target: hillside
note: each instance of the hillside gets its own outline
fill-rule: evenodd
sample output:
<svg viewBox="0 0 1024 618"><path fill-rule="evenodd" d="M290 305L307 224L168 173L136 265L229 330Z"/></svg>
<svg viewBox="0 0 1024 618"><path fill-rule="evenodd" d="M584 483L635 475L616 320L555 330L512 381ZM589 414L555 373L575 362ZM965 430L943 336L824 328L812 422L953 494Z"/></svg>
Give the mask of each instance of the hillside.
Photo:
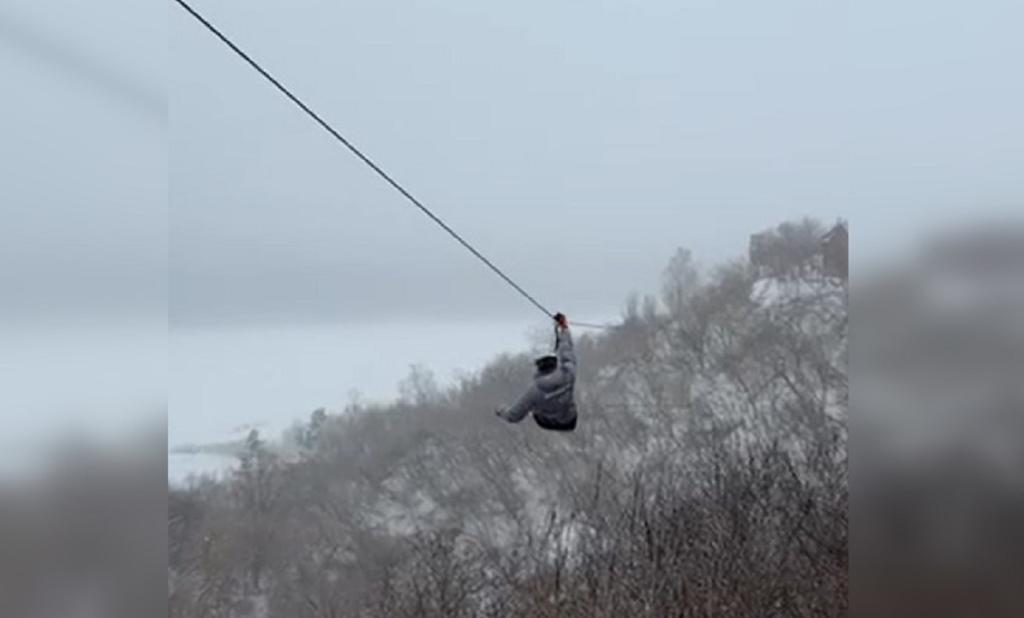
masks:
<svg viewBox="0 0 1024 618"><path fill-rule="evenodd" d="M684 249L666 267L661 295L628 300L621 324L599 333L578 333L580 425L574 434L545 433L529 421L513 427L493 417L494 406L513 400L530 378L530 358L503 355L454 386L441 388L427 370L417 369L403 382L402 399L389 405L354 405L334 416L320 410L284 444L272 449L254 432L243 446L238 468L227 481L201 480L169 494L170 615L175 616L482 616L845 615L847 575L847 290L845 274L835 271L835 246L817 250L817 239L832 238L818 222L788 224L752 238L751 255L701 272Z"/></svg>

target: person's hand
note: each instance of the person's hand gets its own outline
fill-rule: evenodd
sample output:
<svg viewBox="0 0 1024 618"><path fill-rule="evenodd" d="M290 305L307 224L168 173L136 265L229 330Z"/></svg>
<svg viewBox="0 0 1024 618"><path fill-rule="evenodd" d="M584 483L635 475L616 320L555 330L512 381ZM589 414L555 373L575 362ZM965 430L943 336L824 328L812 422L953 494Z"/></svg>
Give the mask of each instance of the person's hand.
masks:
<svg viewBox="0 0 1024 618"><path fill-rule="evenodd" d="M568 328L568 323L567 319L565 315L559 312L553 317L558 326L562 328Z"/></svg>

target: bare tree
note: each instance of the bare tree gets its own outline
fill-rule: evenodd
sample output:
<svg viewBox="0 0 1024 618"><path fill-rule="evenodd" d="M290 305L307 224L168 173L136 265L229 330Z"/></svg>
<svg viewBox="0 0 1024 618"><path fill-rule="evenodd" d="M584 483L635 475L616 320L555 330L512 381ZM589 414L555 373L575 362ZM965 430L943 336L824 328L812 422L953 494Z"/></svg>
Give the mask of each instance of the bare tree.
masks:
<svg viewBox="0 0 1024 618"><path fill-rule="evenodd" d="M401 400L393 405L351 405L342 415L316 411L298 431L303 447L297 460L283 462L255 432L250 435L236 475L226 481L199 484L168 502L173 616L244 616L260 603L272 614L315 618L345 616L839 616L847 613L846 280L823 275L819 224L805 221L785 224L754 238L750 258L699 272L687 250L676 252L664 274L661 302L637 296L628 303L622 325L578 341L581 424L572 435L554 435L528 425L511 432L489 414L494 404L514 397L529 374L528 356L503 356L449 388L441 388L427 368L414 367L401 386Z"/></svg>

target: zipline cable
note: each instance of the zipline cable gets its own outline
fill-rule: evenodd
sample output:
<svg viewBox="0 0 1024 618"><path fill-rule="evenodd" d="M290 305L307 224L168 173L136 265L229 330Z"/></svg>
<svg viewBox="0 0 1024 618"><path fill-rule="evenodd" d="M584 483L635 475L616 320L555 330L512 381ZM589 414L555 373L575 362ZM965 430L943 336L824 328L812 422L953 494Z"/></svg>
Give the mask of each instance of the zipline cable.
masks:
<svg viewBox="0 0 1024 618"><path fill-rule="evenodd" d="M266 79L329 133L444 230L548 317L555 315L550 311L463 238L374 162L324 120L233 42L193 8L184 0L175 0L180 6ZM592 327L596 325L586 325Z"/></svg>

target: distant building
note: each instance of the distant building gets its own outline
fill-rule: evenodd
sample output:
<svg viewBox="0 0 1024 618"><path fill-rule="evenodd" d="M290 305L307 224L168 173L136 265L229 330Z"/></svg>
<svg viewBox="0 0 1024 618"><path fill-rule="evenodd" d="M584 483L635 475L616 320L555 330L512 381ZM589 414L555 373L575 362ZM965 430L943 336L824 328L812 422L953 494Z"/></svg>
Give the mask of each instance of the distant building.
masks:
<svg viewBox="0 0 1024 618"><path fill-rule="evenodd" d="M822 235L818 226L807 221L797 224L785 223L774 229L751 235L749 239L748 258L756 278L761 279L768 278L791 281L824 276L848 280L848 236L847 223L840 219L829 231Z"/></svg>
<svg viewBox="0 0 1024 618"><path fill-rule="evenodd" d="M841 278L843 281L848 280L848 230L846 221L840 221L821 238L821 249L823 260L823 269L826 276Z"/></svg>
<svg viewBox="0 0 1024 618"><path fill-rule="evenodd" d="M754 268L758 278L765 278L771 276L780 270L780 265L775 254L773 244L773 239L774 235L772 231L758 233L750 236L748 251L748 257L749 261Z"/></svg>

